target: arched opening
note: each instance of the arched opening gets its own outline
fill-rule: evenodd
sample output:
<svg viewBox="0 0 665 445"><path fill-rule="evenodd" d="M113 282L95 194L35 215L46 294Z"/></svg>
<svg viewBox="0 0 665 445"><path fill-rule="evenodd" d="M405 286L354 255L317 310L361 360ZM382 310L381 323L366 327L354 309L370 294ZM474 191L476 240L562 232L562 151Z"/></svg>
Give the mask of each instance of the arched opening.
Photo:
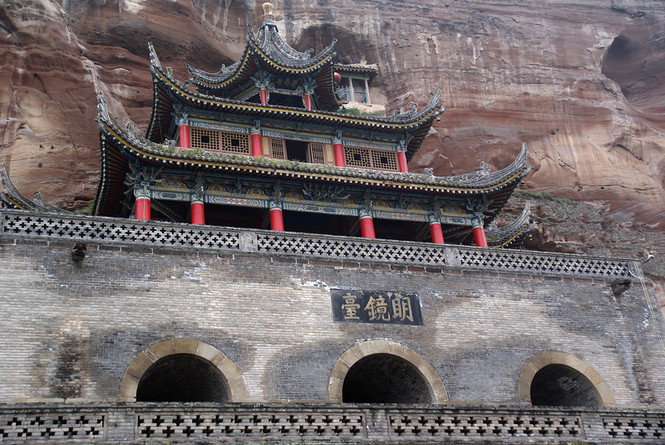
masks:
<svg viewBox="0 0 665 445"><path fill-rule="evenodd" d="M154 363L144 374L137 385L136 401L159 402L229 402L229 390L224 377L214 365L208 361L193 355L183 354L174 354L161 359Z"/></svg>
<svg viewBox="0 0 665 445"><path fill-rule="evenodd" d="M347 402L352 403L427 403L442 404L448 401L447 392L436 370L416 352L401 344L385 340L370 340L355 345L344 352L332 368L329 383L329 401L333 403ZM395 395L399 390L406 394ZM365 388L375 387L372 392ZM387 391L394 387L397 391Z"/></svg>
<svg viewBox="0 0 665 445"><path fill-rule="evenodd" d="M520 401L537 406L572 406L601 407L616 406L616 401L608 385L598 373L592 367L582 360L570 354L554 351L544 351L526 361L518 379L518 396Z"/></svg>
<svg viewBox="0 0 665 445"><path fill-rule="evenodd" d="M137 354L128 366L120 386L120 401L217 401L240 402L247 400L247 392L242 373L228 357L214 347L195 339L185 338L170 338L158 342Z"/></svg>
<svg viewBox="0 0 665 445"><path fill-rule="evenodd" d="M542 368L535 375L531 384L531 401L533 405L540 406L573 406L596 407L601 406L596 392L593 385L587 378L577 371L567 366L561 365L550 365Z"/></svg>
<svg viewBox="0 0 665 445"><path fill-rule="evenodd" d="M391 354L375 354L363 358L354 364L349 370L344 380L342 401L346 403L406 403L416 404L433 403L432 393L427 382L415 367L405 360Z"/></svg>

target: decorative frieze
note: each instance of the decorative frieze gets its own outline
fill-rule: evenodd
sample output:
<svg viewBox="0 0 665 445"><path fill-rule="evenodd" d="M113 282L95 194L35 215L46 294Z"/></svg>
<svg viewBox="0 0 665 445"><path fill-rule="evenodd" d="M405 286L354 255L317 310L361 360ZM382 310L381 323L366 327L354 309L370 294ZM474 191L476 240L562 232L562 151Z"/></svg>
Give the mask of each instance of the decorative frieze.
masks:
<svg viewBox="0 0 665 445"><path fill-rule="evenodd" d="M285 200L283 203L283 209L286 210L301 212L317 213L333 215L356 216L358 212L357 207L350 207L342 205L335 206L333 202L331 205L322 205L312 202L294 202Z"/></svg>
<svg viewBox="0 0 665 445"><path fill-rule="evenodd" d="M398 152L399 148L398 144L391 144L372 141L363 140L357 139L343 138L342 143L345 147L361 148L370 149L374 149L384 151Z"/></svg>
<svg viewBox="0 0 665 445"><path fill-rule="evenodd" d="M108 416L106 412L82 411L67 409L54 411L43 409L39 410L8 412L4 410L0 414L0 443L31 443L43 441L48 441L52 443L60 443L73 441L84 442L103 442L108 438L106 433Z"/></svg>
<svg viewBox="0 0 665 445"><path fill-rule="evenodd" d="M219 131L223 131L235 133L248 134L250 133L250 127L246 126L241 126L201 121L190 120L189 123L190 127L196 128L200 128Z"/></svg>
<svg viewBox="0 0 665 445"><path fill-rule="evenodd" d="M206 203L223 205L240 206L258 208L267 208L269 200L265 199L252 199L248 198L227 196L213 195L209 194L205 196L206 200Z"/></svg>
<svg viewBox="0 0 665 445"><path fill-rule="evenodd" d="M430 443L439 442L535 444L568 443L602 444L617 443L662 443L665 432L665 413L653 410L629 409L598 410L592 409L557 409L501 406L495 407L474 406L388 407L379 405L291 404L174 405L93 403L89 404L45 404L14 404L0 405L0 442L9 444L28 443L67 443L156 442L182 443L227 441L247 443L287 442L402 443Z"/></svg>
<svg viewBox="0 0 665 445"><path fill-rule="evenodd" d="M426 212L422 211L417 213L413 211L405 211L401 212L395 211L383 211L375 209L373 213L374 218L379 219L401 220L405 221L428 222L428 216Z"/></svg>
<svg viewBox="0 0 665 445"><path fill-rule="evenodd" d="M144 222L113 218L54 214L39 214L22 211L4 209L0 212L2 224L0 234L2 238L18 238L60 241L88 241L97 243L101 246L116 244L179 247L234 251L248 251L240 245L240 233L252 239L253 251L278 255L294 255L300 258L319 258L358 262L377 262L392 263L401 266L433 266L534 275L543 275L597 279L635 278L642 276L638 264L631 260L545 252L494 249L387 240L372 240L349 237L295 233L277 233L268 231L222 227L181 225L165 222ZM264 200L241 199L243 205L249 205L252 200L255 207L264 207ZM226 204L237 205L233 198L227 198Z"/></svg>
<svg viewBox="0 0 665 445"><path fill-rule="evenodd" d="M307 142L312 142L326 144L332 144L332 137L324 137L300 133L292 132L281 131L273 129L262 129L262 135L268 137L302 141Z"/></svg>

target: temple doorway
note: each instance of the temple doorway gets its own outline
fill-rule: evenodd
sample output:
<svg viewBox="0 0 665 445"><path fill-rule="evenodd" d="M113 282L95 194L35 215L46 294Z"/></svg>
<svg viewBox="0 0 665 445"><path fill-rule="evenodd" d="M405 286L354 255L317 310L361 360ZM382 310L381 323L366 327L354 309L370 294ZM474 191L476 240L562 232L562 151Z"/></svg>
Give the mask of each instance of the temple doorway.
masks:
<svg viewBox="0 0 665 445"><path fill-rule="evenodd" d="M573 406L596 407L602 406L594 386L584 375L572 368L564 365L554 364L543 367L536 373L531 384L531 401L534 406Z"/></svg>
<svg viewBox="0 0 665 445"><path fill-rule="evenodd" d="M415 366L400 357L389 354L374 354L365 357L356 362L349 370L344 380L342 402L347 403L383 403L430 404L434 402L431 390L428 383Z"/></svg>
<svg viewBox="0 0 665 445"><path fill-rule="evenodd" d="M193 355L185 354L175 354L164 357L156 362L144 373L139 382L136 394L136 401L155 402L226 402L230 401L228 384L220 371L209 361Z"/></svg>

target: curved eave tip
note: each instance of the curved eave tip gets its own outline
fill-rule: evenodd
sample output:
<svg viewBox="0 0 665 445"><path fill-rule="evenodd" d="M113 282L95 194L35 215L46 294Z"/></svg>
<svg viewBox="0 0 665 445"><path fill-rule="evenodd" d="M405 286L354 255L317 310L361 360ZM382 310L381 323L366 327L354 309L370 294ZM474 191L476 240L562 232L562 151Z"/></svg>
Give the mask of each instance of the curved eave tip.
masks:
<svg viewBox="0 0 665 445"><path fill-rule="evenodd" d="M97 122L109 122L110 118L106 104L104 98L103 92L99 91L97 93Z"/></svg>
<svg viewBox="0 0 665 445"><path fill-rule="evenodd" d="M161 63L154 47L153 43L150 40L148 43L149 54L150 64L157 67L161 69Z"/></svg>

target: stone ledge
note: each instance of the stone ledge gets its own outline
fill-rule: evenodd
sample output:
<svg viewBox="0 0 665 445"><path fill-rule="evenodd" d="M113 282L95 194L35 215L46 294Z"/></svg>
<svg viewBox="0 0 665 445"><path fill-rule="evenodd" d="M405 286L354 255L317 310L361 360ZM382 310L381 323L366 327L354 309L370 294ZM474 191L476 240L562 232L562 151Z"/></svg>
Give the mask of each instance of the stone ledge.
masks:
<svg viewBox="0 0 665 445"><path fill-rule="evenodd" d="M581 255L462 246L312 234L171 223L154 221L140 221L114 218L55 214L41 214L5 209L0 212L0 243L28 243L45 246L63 246L76 241L83 241L99 249L118 249L151 253L155 252L166 253L170 251L193 256L206 252L234 252L253 255L268 255L276 261L306 263L308 259L361 266L386 264L393 270L426 272L433 269L438 271L459 270L472 274L511 274L536 277L547 280L577 279L606 281L618 278L641 279L642 273L638 262L630 259L607 258Z"/></svg>
<svg viewBox="0 0 665 445"><path fill-rule="evenodd" d="M656 409L541 408L528 406L447 405L422 405L291 403L287 404L265 403L213 404L92 402L88 403L52 403L0 404L0 430L3 443L47 442L114 443L176 442L197 443L260 443L284 441L303 443L459 443L574 443L581 444L662 443L665 432L665 411Z"/></svg>

